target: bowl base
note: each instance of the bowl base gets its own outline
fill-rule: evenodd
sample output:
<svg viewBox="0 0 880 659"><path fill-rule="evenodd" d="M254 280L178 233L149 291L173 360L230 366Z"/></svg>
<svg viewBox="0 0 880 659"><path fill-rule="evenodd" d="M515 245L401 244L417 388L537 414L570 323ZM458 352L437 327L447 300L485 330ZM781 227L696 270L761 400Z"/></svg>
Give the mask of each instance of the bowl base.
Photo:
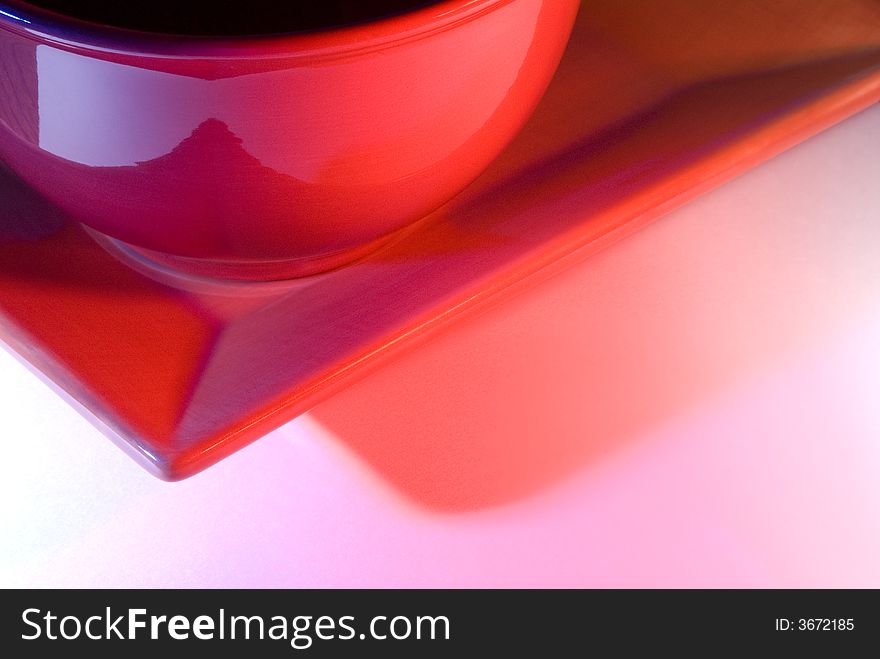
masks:
<svg viewBox="0 0 880 659"><path fill-rule="evenodd" d="M291 280L323 273L348 265L372 253L390 241L395 233L355 247L313 257L271 260L216 260L179 256L138 247L84 226L93 239L111 253L127 261L133 260L139 264L173 274L212 280L249 282Z"/></svg>

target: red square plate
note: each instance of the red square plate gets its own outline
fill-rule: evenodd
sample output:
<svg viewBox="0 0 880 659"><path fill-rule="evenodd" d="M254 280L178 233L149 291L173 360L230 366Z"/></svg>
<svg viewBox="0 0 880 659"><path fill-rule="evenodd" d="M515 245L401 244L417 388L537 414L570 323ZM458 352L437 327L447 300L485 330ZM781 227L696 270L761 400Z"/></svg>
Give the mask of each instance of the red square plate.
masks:
<svg viewBox="0 0 880 659"><path fill-rule="evenodd" d="M586 4L557 78L527 129L481 179L451 203L372 256L337 271L288 283L234 284L177 278L103 246L0 167L0 338L149 469L163 478L178 479L195 473L313 406L316 402L455 317L590 254L697 195L880 99L880 5L872 0L817 0L806 10L800 1L721 3L675 0L654 5L626 0L596 0Z"/></svg>

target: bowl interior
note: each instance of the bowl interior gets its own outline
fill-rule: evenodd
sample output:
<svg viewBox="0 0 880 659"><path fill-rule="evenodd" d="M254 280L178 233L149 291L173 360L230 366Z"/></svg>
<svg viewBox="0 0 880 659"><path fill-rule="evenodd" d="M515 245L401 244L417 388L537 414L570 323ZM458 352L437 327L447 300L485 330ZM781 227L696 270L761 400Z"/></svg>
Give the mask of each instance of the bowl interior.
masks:
<svg viewBox="0 0 880 659"><path fill-rule="evenodd" d="M402 15L434 5L449 4L443 0L324 0L320 2L280 2L276 0L249 0L246 7L230 1L184 0L151 0L147 2L120 2L116 0L41 0L15 3L10 4L53 14L62 19L71 19L98 25L147 33L186 36L228 37L307 33L366 23Z"/></svg>

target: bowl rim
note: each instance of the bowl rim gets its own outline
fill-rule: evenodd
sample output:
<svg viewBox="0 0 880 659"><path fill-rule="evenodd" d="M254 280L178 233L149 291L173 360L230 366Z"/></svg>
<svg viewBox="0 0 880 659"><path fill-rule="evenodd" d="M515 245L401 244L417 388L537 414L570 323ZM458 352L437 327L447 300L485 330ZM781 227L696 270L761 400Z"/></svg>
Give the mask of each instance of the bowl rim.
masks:
<svg viewBox="0 0 880 659"><path fill-rule="evenodd" d="M331 59L376 51L417 40L496 10L517 0L441 0L397 14L363 23L304 32L224 36L202 36L140 31L92 22L48 10L25 0L0 0L0 30L10 31L43 43L49 43L66 49L89 53L167 59L215 59L282 58Z"/></svg>

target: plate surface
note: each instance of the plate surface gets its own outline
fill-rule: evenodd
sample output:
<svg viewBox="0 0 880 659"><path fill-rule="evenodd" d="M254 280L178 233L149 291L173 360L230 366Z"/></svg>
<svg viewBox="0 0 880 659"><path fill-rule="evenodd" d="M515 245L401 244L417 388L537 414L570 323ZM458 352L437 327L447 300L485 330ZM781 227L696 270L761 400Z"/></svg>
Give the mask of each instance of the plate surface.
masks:
<svg viewBox="0 0 880 659"><path fill-rule="evenodd" d="M607 0L588 3L580 18L568 52L547 97L522 135L479 181L444 208L363 261L334 272L286 284L227 284L180 278L150 269L128 256L103 247L8 172L0 168L0 337L24 360L157 475L175 480L195 473L313 406L316 402L454 318L595 252L694 197L880 99L880 6L871 1L816 1L807 12L799 2L739 3L734 7L705 7L694 0L674 0L655 10L635 1Z"/></svg>

